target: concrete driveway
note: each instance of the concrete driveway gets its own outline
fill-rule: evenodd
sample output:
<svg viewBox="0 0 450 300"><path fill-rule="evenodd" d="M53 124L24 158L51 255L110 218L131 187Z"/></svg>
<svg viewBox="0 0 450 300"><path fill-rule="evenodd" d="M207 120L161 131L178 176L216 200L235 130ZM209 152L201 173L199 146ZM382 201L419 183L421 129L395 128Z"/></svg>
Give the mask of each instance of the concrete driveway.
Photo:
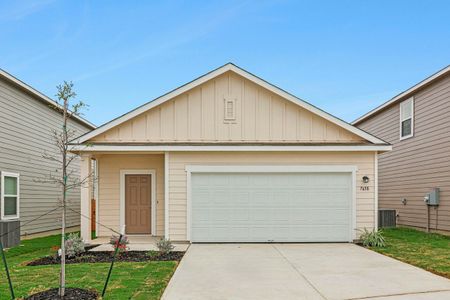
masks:
<svg viewBox="0 0 450 300"><path fill-rule="evenodd" d="M285 299L346 299L429 300L450 299L450 280L352 244L192 244L171 280L163 296L164 300L181 299Z"/></svg>

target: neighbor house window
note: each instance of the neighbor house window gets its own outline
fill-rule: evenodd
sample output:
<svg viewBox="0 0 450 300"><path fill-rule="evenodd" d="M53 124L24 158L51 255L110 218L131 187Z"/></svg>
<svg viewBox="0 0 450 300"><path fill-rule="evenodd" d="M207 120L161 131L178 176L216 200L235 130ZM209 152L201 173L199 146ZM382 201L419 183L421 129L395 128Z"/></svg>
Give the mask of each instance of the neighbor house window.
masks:
<svg viewBox="0 0 450 300"><path fill-rule="evenodd" d="M404 101L400 103L400 139L405 139L413 136L414 114L414 105L413 98Z"/></svg>
<svg viewBox="0 0 450 300"><path fill-rule="evenodd" d="M224 100L224 120L227 121L234 121L236 120L235 105L236 102L235 99L227 98L225 99Z"/></svg>
<svg viewBox="0 0 450 300"><path fill-rule="evenodd" d="M6 172L1 172L1 219L11 219L19 217L19 174Z"/></svg>

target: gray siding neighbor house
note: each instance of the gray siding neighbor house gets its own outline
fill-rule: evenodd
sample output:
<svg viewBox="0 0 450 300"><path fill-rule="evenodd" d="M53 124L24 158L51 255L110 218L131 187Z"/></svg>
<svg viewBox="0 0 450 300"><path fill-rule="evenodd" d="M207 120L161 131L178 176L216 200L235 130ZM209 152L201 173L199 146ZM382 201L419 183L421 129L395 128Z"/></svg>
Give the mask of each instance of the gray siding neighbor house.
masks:
<svg viewBox="0 0 450 300"><path fill-rule="evenodd" d="M43 157L44 152L57 153L57 149L53 142L52 135L52 130L61 130L62 114L56 109L60 106L51 99L4 71L0 69L0 175L1 179L0 212L1 222L8 220L19 220L23 225L20 234L25 235L44 232L60 228L60 210L56 211L34 221L30 221L57 207L61 196L61 189L54 184L44 183L40 181L60 168L58 164ZM80 117L73 117L69 122L69 127L82 134L96 127ZM68 198L70 205L75 211L80 211L80 192L79 189L70 191ZM80 222L80 216L74 212L68 211L68 226L78 226ZM72 165L75 177L79 175L79 161L75 161Z"/></svg>
<svg viewBox="0 0 450 300"><path fill-rule="evenodd" d="M352 124L388 142L393 145L393 150L379 155L379 209L395 209L397 214L397 224L422 228L450 233L450 131L449 127L450 115L450 65L388 101L384 104L356 120ZM439 205L427 205L423 198L435 188L439 188L440 200Z"/></svg>

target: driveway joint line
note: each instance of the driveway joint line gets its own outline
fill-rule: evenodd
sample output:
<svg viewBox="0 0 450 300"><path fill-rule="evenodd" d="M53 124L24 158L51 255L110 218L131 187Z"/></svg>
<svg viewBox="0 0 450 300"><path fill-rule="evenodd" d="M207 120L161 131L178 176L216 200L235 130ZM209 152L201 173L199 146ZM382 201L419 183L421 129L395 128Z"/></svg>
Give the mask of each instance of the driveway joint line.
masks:
<svg viewBox="0 0 450 300"><path fill-rule="evenodd" d="M275 244L272 244L272 246L280 255L295 271L298 274L317 292L323 299L327 300L328 298L323 295L303 273L293 264L289 261L289 260L278 248Z"/></svg>
<svg viewBox="0 0 450 300"><path fill-rule="evenodd" d="M442 290L435 290L418 292L402 293L391 294L372 296L356 298L347 298L343 300L356 300L373 299L390 297L405 296L409 295L428 294L435 293L446 292L450 291L450 289L446 289Z"/></svg>

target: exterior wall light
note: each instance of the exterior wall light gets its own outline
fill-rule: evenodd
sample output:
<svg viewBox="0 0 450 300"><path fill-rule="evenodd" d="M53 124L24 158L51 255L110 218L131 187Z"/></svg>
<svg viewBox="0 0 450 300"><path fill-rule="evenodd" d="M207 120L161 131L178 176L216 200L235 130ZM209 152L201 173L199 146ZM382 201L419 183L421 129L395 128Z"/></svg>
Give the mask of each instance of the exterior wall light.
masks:
<svg viewBox="0 0 450 300"><path fill-rule="evenodd" d="M369 181L369 177L367 176L363 176L362 179L363 182L367 184Z"/></svg>

